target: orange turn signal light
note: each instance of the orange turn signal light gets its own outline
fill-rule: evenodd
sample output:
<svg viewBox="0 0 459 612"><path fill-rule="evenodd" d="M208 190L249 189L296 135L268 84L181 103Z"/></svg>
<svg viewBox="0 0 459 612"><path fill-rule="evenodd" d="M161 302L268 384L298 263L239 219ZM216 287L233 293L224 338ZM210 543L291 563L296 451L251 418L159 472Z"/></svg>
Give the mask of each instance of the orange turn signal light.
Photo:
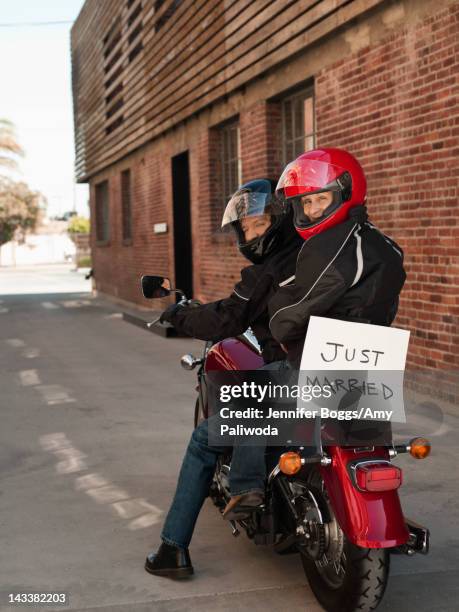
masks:
<svg viewBox="0 0 459 612"><path fill-rule="evenodd" d="M431 448L430 442L425 438L421 437L417 437L412 439L409 444L410 449L409 451L412 457L419 459L424 459L430 454Z"/></svg>
<svg viewBox="0 0 459 612"><path fill-rule="evenodd" d="M301 457L298 453L293 451L289 451L281 455L279 461L279 467L282 473L288 475L292 475L296 473L300 470L302 466Z"/></svg>

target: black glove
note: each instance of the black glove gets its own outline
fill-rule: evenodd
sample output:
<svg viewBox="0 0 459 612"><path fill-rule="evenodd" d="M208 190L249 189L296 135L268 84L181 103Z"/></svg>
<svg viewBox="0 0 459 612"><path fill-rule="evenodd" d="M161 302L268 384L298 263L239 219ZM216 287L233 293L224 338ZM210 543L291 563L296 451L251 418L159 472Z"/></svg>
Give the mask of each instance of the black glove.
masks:
<svg viewBox="0 0 459 612"><path fill-rule="evenodd" d="M173 320L178 310L182 309L184 306L178 303L168 306L167 308L161 315L159 319L160 324L161 323L168 322L172 324L173 324Z"/></svg>

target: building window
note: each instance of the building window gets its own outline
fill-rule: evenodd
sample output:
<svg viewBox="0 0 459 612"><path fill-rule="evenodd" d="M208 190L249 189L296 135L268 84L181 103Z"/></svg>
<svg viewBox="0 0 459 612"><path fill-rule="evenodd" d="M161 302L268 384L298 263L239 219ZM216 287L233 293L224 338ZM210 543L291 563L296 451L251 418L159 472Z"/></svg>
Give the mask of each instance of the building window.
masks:
<svg viewBox="0 0 459 612"><path fill-rule="evenodd" d="M223 203L225 207L231 195L239 188L241 181L241 169L240 146L240 134L239 123L233 123L220 127L221 145L221 164L222 174L223 196Z"/></svg>
<svg viewBox="0 0 459 612"><path fill-rule="evenodd" d="M282 144L283 164L284 166L302 153L315 147L314 99L313 91L308 89L287 97L282 100Z"/></svg>
<svg viewBox="0 0 459 612"><path fill-rule="evenodd" d="M95 209L96 231L96 241L99 243L106 243L109 239L109 188L108 181L104 181L96 185L95 190Z"/></svg>
<svg viewBox="0 0 459 612"><path fill-rule="evenodd" d="M124 243L130 243L132 239L132 230L131 207L131 172L129 168L121 173L121 197L122 219L122 238Z"/></svg>

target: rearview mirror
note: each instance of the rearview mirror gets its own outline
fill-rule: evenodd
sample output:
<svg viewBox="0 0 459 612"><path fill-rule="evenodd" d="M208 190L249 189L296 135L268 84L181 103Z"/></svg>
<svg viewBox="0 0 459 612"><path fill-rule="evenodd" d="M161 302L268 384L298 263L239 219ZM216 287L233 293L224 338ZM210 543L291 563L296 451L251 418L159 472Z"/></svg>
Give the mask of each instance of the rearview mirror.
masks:
<svg viewBox="0 0 459 612"><path fill-rule="evenodd" d="M169 296L171 292L171 285L169 279L161 276L143 275L141 279L142 290L144 297L148 299L157 298L161 298Z"/></svg>

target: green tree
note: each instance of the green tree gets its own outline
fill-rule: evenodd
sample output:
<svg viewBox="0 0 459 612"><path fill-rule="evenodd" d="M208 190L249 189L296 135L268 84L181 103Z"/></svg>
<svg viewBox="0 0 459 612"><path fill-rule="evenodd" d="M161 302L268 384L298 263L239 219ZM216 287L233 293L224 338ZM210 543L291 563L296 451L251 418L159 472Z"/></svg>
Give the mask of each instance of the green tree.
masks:
<svg viewBox="0 0 459 612"><path fill-rule="evenodd" d="M90 231L90 223L89 219L81 216L75 216L70 219L67 231L70 235L79 234L88 234Z"/></svg>
<svg viewBox="0 0 459 612"><path fill-rule="evenodd" d="M45 207L45 200L39 192L30 190L29 186L23 182L16 182L1 176L0 181L0 246L5 243L15 238L22 242L26 233L34 229L40 221Z"/></svg>
<svg viewBox="0 0 459 612"><path fill-rule="evenodd" d="M31 190L24 181L15 181L0 173L0 246L14 238L23 241L26 233L33 230L41 220L42 214L46 205L46 200L39 192ZM24 151L17 141L15 136L14 125L8 120L0 118L0 167L11 169L18 169L18 157L24 156Z"/></svg>

